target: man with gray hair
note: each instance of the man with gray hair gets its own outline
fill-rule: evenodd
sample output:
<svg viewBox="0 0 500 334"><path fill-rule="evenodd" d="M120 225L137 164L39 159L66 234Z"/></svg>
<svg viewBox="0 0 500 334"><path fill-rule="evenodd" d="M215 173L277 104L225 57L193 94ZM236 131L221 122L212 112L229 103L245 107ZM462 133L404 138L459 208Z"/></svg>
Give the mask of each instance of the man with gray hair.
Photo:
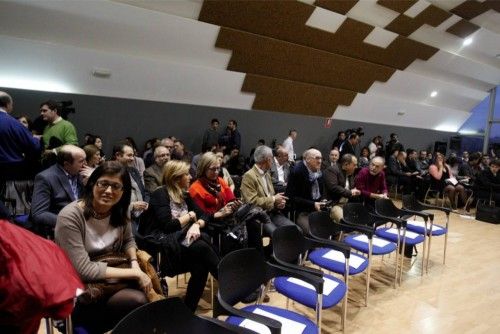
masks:
<svg viewBox="0 0 500 334"><path fill-rule="evenodd" d="M273 231L278 227L285 225L294 225L279 211L284 209L286 204L287 198L283 193L275 193L271 177L269 171L271 168L273 156L272 150L267 146L263 145L256 148L254 153L255 165L243 175L242 182L240 189L243 201L260 207L268 213L273 224L264 224L264 230L267 236L272 236Z"/></svg>
<svg viewBox="0 0 500 334"><path fill-rule="evenodd" d="M154 163L144 171L143 175L145 188L147 192L151 193L159 187L163 185L163 168L165 164L169 161L171 156L170 151L165 147L160 145L155 147L153 153L154 159Z"/></svg>
<svg viewBox="0 0 500 334"><path fill-rule="evenodd" d="M286 195L292 203L292 207L295 212L296 222L302 229L306 236L309 232L309 228L308 215L310 212L319 211L324 207L323 192L324 184L321 170L322 158L321 152L316 149L312 148L305 151L303 155L303 160L296 164L290 174L286 191Z"/></svg>

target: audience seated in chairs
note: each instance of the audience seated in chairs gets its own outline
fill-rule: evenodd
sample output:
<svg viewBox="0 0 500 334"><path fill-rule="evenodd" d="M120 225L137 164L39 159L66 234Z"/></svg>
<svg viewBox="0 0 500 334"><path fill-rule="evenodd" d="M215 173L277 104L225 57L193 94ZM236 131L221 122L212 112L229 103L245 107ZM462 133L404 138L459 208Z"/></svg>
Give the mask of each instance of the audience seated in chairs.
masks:
<svg viewBox="0 0 500 334"><path fill-rule="evenodd" d="M101 155L98 147L94 145L91 144L83 146L83 150L85 151L86 157L85 162L86 160L86 165L91 168L94 169L101 163Z"/></svg>
<svg viewBox="0 0 500 334"><path fill-rule="evenodd" d="M113 148L113 156L115 160L119 162L124 166L125 166L130 176L132 188L130 207L131 216L133 221L137 221L137 219L144 211L148 209L149 193L146 192L142 179L142 175L134 166L135 157L133 148L124 142L115 144Z"/></svg>
<svg viewBox="0 0 500 334"><path fill-rule="evenodd" d="M239 207L241 203L237 201L233 193L225 181L219 175L221 164L219 159L213 152L207 152L201 157L197 166L197 180L189 187L189 193L194 202L209 218L210 222L218 222L223 225L224 220L232 215L235 210ZM215 231L211 231L212 237L215 237ZM211 224L208 225L209 229Z"/></svg>
<svg viewBox="0 0 500 334"><path fill-rule="evenodd" d="M236 185L234 181L229 172L225 166L223 159L223 151L219 150L215 153L221 164L221 169L219 172L219 176L223 178L223 180L227 183L229 187L233 192L233 194L236 190ZM240 181L239 185L240 184L241 184L241 179ZM239 190L239 186L238 185L238 188Z"/></svg>
<svg viewBox="0 0 500 334"><path fill-rule="evenodd" d="M217 266L220 259L212 246L208 236L201 232L206 229L210 217L204 213L186 193L190 183L189 165L184 161L173 160L166 163L164 170L165 185L155 190L151 196L150 207L141 218L139 229L141 235L150 237L162 245L162 260L160 264L161 272L169 276L173 276L188 271L192 274L188 284L185 300L186 305L194 312L202 295L209 271L213 277L217 279Z"/></svg>
<svg viewBox="0 0 500 334"><path fill-rule="evenodd" d="M332 201L332 206L330 216L335 222L339 223L341 218L343 218L343 213L342 206L350 200L353 199L358 198L361 193L355 186L354 177L354 172L357 166L357 161L356 157L350 154L345 154L340 161L340 167L336 164L327 168L323 172L325 184L326 199Z"/></svg>
<svg viewBox="0 0 500 334"><path fill-rule="evenodd" d="M272 164L270 171L273 186L276 192L285 192L287 184L290 171L289 154L285 148L281 147L276 149Z"/></svg>
<svg viewBox="0 0 500 334"><path fill-rule="evenodd" d="M63 207L79 198L83 188L80 173L84 170L85 154L84 150L74 145L65 145L59 149L57 157L57 163L35 176L34 191L32 199L31 215L36 228L47 228L52 229L56 224L57 215Z"/></svg>
<svg viewBox="0 0 500 334"><path fill-rule="evenodd" d="M293 223L283 215L281 210L285 209L287 198L281 193L275 193L271 178L268 172L271 168L273 156L272 149L263 145L256 148L254 154L255 165L243 175L241 186L241 194L244 202L253 204L263 209L270 217L272 223L268 223L263 226L264 233L268 236L272 236L272 234L277 227L287 225L293 225ZM256 223L246 224L249 231L249 237L259 235L262 227ZM258 249L263 246L261 240L252 241Z"/></svg>
<svg viewBox="0 0 500 334"><path fill-rule="evenodd" d="M143 176L144 180L145 188L148 193L151 193L159 187L163 185L163 168L166 163L170 160L171 155L169 150L165 146L157 145L153 150L154 163L145 170Z"/></svg>
<svg viewBox="0 0 500 334"><path fill-rule="evenodd" d="M464 186L458 183L449 166L445 163L443 154L438 152L437 151L434 163L429 168L429 173L431 177L431 188L438 191L443 194L447 195L453 209L461 208L466 204L466 195Z"/></svg>
<svg viewBox="0 0 500 334"><path fill-rule="evenodd" d="M296 222L302 229L306 235L309 233L308 214L315 211L320 211L323 205L322 202L324 198L324 181L320 170L322 159L321 152L316 149L307 149L303 155L303 160L297 163L292 170L290 174L286 192L286 196L290 199L296 218Z"/></svg>
<svg viewBox="0 0 500 334"><path fill-rule="evenodd" d="M109 279L135 281L138 285L124 285L122 289L113 292L109 295L104 294L99 298L83 298L88 297L86 293L78 298L72 321L77 325L81 325L92 333L101 333L111 329L123 317L132 310L147 302L145 291L149 291L152 285L150 278L147 274L141 271L137 262L136 247L132 233L131 226L127 217L131 193L131 184L129 175L124 166L116 162L105 162L94 171L88 181L83 192L82 200L73 202L66 206L58 215L55 233L55 242L64 249L83 282L87 284L102 282ZM116 254L123 253L129 260L130 268L122 268L112 267L104 262L97 261L97 257L109 253Z"/></svg>
<svg viewBox="0 0 500 334"><path fill-rule="evenodd" d="M377 156L371 159L369 167L366 167L360 170L355 179L356 188L361 191L361 196L364 202L364 205L368 207L372 211L374 211L375 199L388 198L388 192L383 169L385 161L383 157Z"/></svg>
<svg viewBox="0 0 500 334"><path fill-rule="evenodd" d="M495 206L500 207L500 172L499 174L500 166L500 160L499 158L490 161L489 169L485 169L478 174L474 187L474 191L476 198L481 199L492 200L495 202Z"/></svg>

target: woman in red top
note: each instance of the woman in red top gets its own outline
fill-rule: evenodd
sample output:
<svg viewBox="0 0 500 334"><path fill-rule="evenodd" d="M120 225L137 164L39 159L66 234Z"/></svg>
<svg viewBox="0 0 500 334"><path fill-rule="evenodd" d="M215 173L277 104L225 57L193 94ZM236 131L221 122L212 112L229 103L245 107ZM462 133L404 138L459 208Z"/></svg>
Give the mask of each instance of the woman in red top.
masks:
<svg viewBox="0 0 500 334"><path fill-rule="evenodd" d="M218 175L221 168L221 163L217 156L211 152L206 152L200 159L197 166L197 180L190 186L189 190L190 196L194 201L205 213L210 214L212 219L216 221L221 220L231 215L240 203L235 197L233 193L225 181Z"/></svg>

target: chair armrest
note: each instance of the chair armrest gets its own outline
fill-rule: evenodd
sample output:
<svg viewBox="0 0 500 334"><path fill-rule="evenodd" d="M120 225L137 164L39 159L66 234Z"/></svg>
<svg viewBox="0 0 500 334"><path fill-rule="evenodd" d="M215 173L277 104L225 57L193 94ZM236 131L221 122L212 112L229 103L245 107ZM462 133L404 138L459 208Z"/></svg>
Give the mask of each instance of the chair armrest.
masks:
<svg viewBox="0 0 500 334"><path fill-rule="evenodd" d="M320 278L323 274L323 272L322 271L314 268L307 267L295 264L289 263L278 258L273 254L272 259L274 261L270 263L273 264L277 264L277 265L292 269L294 270L303 271L312 275L320 276Z"/></svg>
<svg viewBox="0 0 500 334"><path fill-rule="evenodd" d="M343 232L349 232L347 233L354 232L361 232L362 234L366 234L370 240L373 236L374 232L373 228L363 225L351 224L342 219L341 220L340 227Z"/></svg>
<svg viewBox="0 0 500 334"><path fill-rule="evenodd" d="M411 210L402 208L404 209L400 209L400 211L404 214L408 214L411 216L416 215L414 216L418 216L422 218L426 221L429 219L432 214L424 212Z"/></svg>
<svg viewBox="0 0 500 334"><path fill-rule="evenodd" d="M324 285L323 276L323 272L317 270L313 270L317 273L311 273L312 268L308 268L286 263L282 265L269 263L270 268L273 272L273 277L280 276L287 276L297 278L306 282L312 285L315 289L318 294L323 294L323 283Z"/></svg>
<svg viewBox="0 0 500 334"><path fill-rule="evenodd" d="M451 209L437 206L427 204L420 202L418 203L421 205L426 209L435 210L441 211L446 213L446 215L449 215L452 211Z"/></svg>
<svg viewBox="0 0 500 334"><path fill-rule="evenodd" d="M217 296L218 298L219 306L229 315L240 317L246 319L252 320L267 326L270 330L272 334L280 334L282 325L279 321L257 314L238 309L230 305L223 300L219 292Z"/></svg>
<svg viewBox="0 0 500 334"><path fill-rule="evenodd" d="M308 242L310 246L317 247L323 247L328 248L342 252L345 258L349 258L350 256L350 247L346 244L342 242L331 240L319 239L315 239L307 237L303 238Z"/></svg>
<svg viewBox="0 0 500 334"><path fill-rule="evenodd" d="M218 326L229 330L232 332L240 334L254 334L255 332L243 327L237 326L221 320L215 318L205 317L207 316L196 315L200 318L205 321L208 321Z"/></svg>
<svg viewBox="0 0 500 334"><path fill-rule="evenodd" d="M377 221L373 224L377 227L383 225L388 222L390 222L395 224L399 227L397 228L406 228L407 223L406 220L399 218L384 216L377 213L378 214L374 215L376 217L381 219L381 221Z"/></svg>

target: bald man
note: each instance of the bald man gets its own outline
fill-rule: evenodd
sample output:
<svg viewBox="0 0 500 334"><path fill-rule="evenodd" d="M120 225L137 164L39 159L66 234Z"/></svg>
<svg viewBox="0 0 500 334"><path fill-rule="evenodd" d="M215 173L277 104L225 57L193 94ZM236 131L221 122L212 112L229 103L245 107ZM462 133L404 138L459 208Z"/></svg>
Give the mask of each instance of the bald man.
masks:
<svg viewBox="0 0 500 334"><path fill-rule="evenodd" d="M43 226L51 228L55 226L57 215L62 208L68 204L80 198L83 187L80 172L85 171L84 164L86 156L84 150L74 145L63 145L58 152L56 164L36 175L34 183L34 190L32 200L31 214L35 226Z"/></svg>
<svg viewBox="0 0 500 334"><path fill-rule="evenodd" d="M305 234L309 234L309 225L307 216L310 212L322 210L323 202L323 193L324 183L321 170L322 158L321 152L316 149L308 149L303 154L303 160L297 163L290 173L286 192L286 196L289 198L296 215L296 222L302 229Z"/></svg>

